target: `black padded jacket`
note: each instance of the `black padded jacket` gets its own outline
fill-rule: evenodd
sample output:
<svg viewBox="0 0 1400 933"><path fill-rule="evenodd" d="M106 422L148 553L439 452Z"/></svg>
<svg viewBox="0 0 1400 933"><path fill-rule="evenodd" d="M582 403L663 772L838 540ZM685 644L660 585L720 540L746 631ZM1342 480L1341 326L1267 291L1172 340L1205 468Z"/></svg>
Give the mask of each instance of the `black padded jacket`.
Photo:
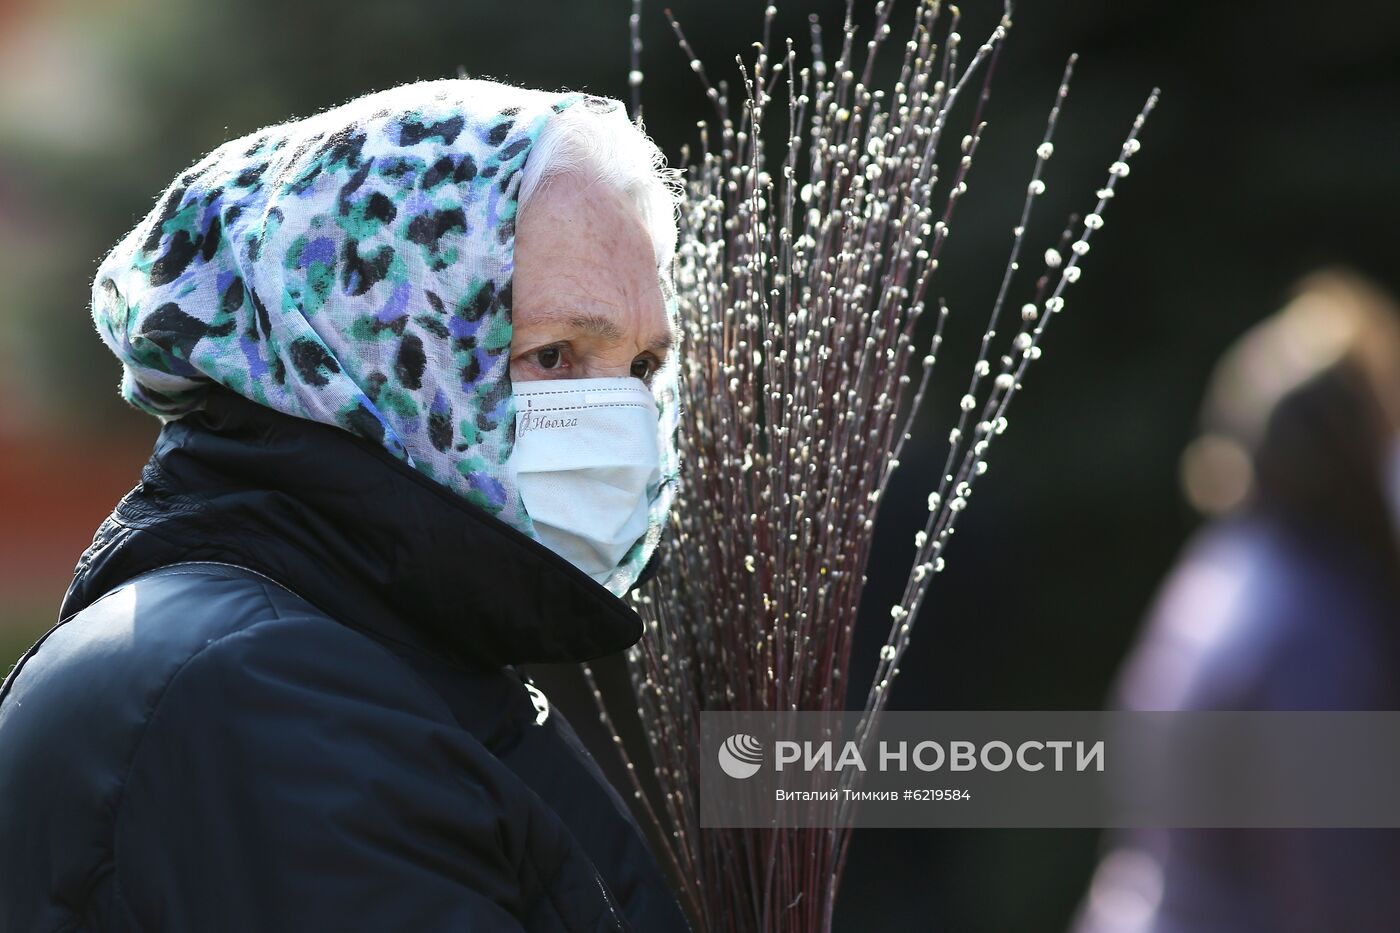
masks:
<svg viewBox="0 0 1400 933"><path fill-rule="evenodd" d="M81 559L56 625L17 665L0 689L0 933L47 931L684 931L685 921L639 829L563 717L516 666L529 662L578 661L625 649L641 637L641 621L625 603L539 544L439 487L378 447L336 429L282 415L219 391L204 411L165 425L139 485L123 499Z"/></svg>

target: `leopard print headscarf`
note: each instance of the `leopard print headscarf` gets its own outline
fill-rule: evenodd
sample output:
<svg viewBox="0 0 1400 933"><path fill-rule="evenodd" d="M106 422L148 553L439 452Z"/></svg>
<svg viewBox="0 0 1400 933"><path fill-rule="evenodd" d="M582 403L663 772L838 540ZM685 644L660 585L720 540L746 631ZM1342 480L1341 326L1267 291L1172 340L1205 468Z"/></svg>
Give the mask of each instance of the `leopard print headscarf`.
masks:
<svg viewBox="0 0 1400 933"><path fill-rule="evenodd" d="M123 363L122 396L166 421L197 409L211 381L285 414L333 425L372 440L424 474L538 541L538 536L505 466L514 444L515 406L509 374L515 217L522 165L550 116L574 105L628 119L620 101L581 93L550 93L475 79L418 82L370 95L314 116L272 127L226 143L177 178L147 217L104 258L94 283L92 313L101 337ZM651 492L651 525L606 585L619 596L627 591L656 547L676 486L676 377L673 363L654 376L663 463L661 482ZM676 318L675 291L667 289L668 314Z"/></svg>

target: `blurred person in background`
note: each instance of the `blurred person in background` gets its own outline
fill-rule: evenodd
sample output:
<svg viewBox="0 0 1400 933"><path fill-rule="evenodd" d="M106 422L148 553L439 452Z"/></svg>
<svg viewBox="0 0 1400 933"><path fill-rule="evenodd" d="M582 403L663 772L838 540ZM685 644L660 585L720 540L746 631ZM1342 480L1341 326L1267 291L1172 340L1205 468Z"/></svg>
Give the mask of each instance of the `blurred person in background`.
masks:
<svg viewBox="0 0 1400 933"><path fill-rule="evenodd" d="M123 363L122 395L163 422L153 457L81 558L55 627L23 657L0 689L0 930L263 930L685 931L686 921L628 808L561 716L517 664L590 660L636 643L642 622L622 597L648 576L675 486L674 174L618 101L589 94L535 91L489 81L453 80L409 84L226 143L177 178L152 211L101 263L91 306L100 336Z"/></svg>
<svg viewBox="0 0 1400 933"><path fill-rule="evenodd" d="M1350 272L1333 269L1303 278L1288 306L1246 333L1219 363L1209 386L1202 417L1204 432L1182 456L1182 483L1193 506L1214 518L1191 542L1163 586L1143 632L1120 675L1114 706L1131 710L1400 710L1400 380L1400 310L1375 285ZM1156 830L1112 833L1076 926L1077 933L1293 933L1394 931L1400 923L1400 830Z"/></svg>

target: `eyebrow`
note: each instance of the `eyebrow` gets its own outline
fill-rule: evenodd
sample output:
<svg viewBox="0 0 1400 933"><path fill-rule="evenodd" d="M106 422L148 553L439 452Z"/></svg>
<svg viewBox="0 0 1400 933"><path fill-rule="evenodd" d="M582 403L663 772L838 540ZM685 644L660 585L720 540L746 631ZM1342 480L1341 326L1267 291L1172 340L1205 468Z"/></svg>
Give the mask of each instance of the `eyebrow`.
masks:
<svg viewBox="0 0 1400 933"><path fill-rule="evenodd" d="M621 328L611 317L600 313L573 309L557 309L544 312L541 316L552 322L565 325L582 334L604 340L615 342L621 342L625 336ZM653 336L647 343L645 349L655 352L665 352L671 350L675 344L674 334L669 330Z"/></svg>

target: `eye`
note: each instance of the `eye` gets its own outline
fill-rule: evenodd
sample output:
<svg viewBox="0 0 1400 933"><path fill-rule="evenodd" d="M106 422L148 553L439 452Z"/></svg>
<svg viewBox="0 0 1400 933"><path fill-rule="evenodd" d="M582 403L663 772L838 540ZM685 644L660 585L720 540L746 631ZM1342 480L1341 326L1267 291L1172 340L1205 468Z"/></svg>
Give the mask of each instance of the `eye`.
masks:
<svg viewBox="0 0 1400 933"><path fill-rule="evenodd" d="M561 361L561 351L559 347L545 347L535 352L536 361L541 369L549 370L557 368Z"/></svg>
<svg viewBox="0 0 1400 933"><path fill-rule="evenodd" d="M644 357L640 357L632 363L631 370L631 374L635 377L648 382L655 371L654 361Z"/></svg>

